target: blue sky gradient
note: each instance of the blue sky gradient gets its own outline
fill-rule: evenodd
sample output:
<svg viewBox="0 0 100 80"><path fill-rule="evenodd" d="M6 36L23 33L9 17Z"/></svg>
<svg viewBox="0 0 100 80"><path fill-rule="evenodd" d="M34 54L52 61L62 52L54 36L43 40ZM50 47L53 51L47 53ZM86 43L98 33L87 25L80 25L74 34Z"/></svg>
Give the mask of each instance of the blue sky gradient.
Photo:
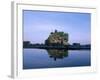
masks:
<svg viewBox="0 0 100 80"><path fill-rule="evenodd" d="M40 11L35 11L27 10L23 10L23 27L24 41L31 41L33 43L44 43L45 39L46 40L50 33L55 31L55 29L59 31L62 31L69 34L69 42L70 44L74 43L89 44L91 43L91 14L89 13L83 13L67 12L56 12Z"/></svg>

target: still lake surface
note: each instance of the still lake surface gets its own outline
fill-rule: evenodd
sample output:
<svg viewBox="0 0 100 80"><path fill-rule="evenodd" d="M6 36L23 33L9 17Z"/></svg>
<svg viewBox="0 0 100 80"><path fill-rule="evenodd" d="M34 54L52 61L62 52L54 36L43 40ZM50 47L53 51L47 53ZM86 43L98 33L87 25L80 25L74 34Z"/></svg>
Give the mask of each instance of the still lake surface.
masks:
<svg viewBox="0 0 100 80"><path fill-rule="evenodd" d="M23 49L23 69L33 69L46 68L50 68L65 67L75 67L90 66L91 64L91 53L90 55L91 51L89 50L59 50L51 49L53 50L38 49Z"/></svg>

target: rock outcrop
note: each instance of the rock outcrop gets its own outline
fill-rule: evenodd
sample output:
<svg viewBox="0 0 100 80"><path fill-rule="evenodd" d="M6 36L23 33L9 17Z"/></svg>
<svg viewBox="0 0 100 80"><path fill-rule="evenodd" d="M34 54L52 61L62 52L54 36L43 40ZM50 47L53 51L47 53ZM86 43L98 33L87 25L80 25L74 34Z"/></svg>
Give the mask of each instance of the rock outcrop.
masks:
<svg viewBox="0 0 100 80"><path fill-rule="evenodd" d="M55 32L51 32L51 33L47 39L45 40L45 44L48 45L67 45L68 43L68 33L60 32L59 33L56 29Z"/></svg>

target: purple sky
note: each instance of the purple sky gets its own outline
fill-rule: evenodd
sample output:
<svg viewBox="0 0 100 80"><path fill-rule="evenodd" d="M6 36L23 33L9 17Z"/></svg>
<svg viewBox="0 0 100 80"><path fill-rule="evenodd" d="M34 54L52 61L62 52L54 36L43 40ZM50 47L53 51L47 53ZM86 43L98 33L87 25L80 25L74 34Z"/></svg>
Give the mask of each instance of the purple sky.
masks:
<svg viewBox="0 0 100 80"><path fill-rule="evenodd" d="M67 12L53 12L39 11L23 10L23 27L24 41L31 41L33 43L44 43L45 39L49 36L50 32L54 32L55 30L55 29L59 31L64 31L64 32L69 34L69 43L76 43L87 44L91 43L91 14L87 13L83 13Z"/></svg>

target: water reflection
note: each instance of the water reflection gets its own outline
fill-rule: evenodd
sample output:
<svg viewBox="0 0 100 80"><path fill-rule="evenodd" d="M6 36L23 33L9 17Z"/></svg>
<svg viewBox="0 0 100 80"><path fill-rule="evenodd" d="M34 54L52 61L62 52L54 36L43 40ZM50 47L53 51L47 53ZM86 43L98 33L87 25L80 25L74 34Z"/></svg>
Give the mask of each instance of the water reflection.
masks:
<svg viewBox="0 0 100 80"><path fill-rule="evenodd" d="M64 50L52 49L48 49L47 51L49 55L50 58L52 58L56 61L58 59L63 59L64 57L68 57L68 50L62 49Z"/></svg>

